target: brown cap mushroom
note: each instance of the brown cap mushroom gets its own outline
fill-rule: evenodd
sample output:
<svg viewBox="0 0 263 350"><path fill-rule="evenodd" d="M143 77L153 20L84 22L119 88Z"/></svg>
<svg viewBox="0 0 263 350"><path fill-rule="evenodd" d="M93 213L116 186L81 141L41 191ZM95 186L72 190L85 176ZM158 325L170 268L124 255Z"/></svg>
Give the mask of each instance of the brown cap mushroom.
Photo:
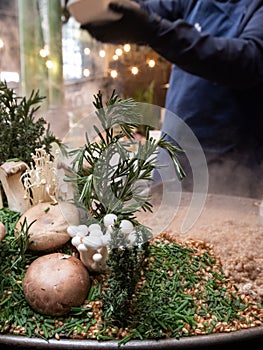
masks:
<svg viewBox="0 0 263 350"><path fill-rule="evenodd" d="M31 307L37 312L48 315L55 316L63 315L69 312L73 306L79 306L84 302L90 287L90 282L89 273L80 260L70 255L59 253L52 253L54 254L45 255L36 259L29 267L25 275L23 282L23 289L25 298Z"/></svg>
<svg viewBox="0 0 263 350"><path fill-rule="evenodd" d="M79 213L77 207L70 203L66 202L59 202L58 204L46 203L40 203L30 208L21 216L16 225L16 230L21 230L24 223L28 226L29 242L29 250L40 251L51 250L59 247L65 244L70 238L67 232L68 225L74 224L75 225L79 223Z"/></svg>
<svg viewBox="0 0 263 350"><path fill-rule="evenodd" d="M22 174L27 168L27 164L21 161L16 162L10 161L11 162L6 162L0 166L0 181L2 184L7 200L9 209L23 213L30 207L30 203L24 196L24 187L20 179Z"/></svg>

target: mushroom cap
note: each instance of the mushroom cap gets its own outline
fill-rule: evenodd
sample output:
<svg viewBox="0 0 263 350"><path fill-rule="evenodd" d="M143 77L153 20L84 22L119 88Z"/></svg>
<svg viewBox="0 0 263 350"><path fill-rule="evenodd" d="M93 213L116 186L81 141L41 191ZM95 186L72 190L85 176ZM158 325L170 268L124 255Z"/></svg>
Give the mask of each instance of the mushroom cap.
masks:
<svg viewBox="0 0 263 350"><path fill-rule="evenodd" d="M0 223L0 243L4 237L5 237L6 233L5 225L1 222Z"/></svg>
<svg viewBox="0 0 263 350"><path fill-rule="evenodd" d="M106 214L103 219L104 226L107 227L108 227L115 224L115 222L118 218L116 214L110 213L108 214Z"/></svg>
<svg viewBox="0 0 263 350"><path fill-rule="evenodd" d="M54 253L39 257L30 265L23 280L23 288L25 299L34 310L39 313L54 316L64 315L70 311L73 306L80 306L84 301L88 293L90 286L90 280L88 271L80 260L70 255L59 253Z"/></svg>
<svg viewBox="0 0 263 350"><path fill-rule="evenodd" d="M21 161L9 161L11 162L6 162L1 165L1 168L5 171L7 176L11 176L18 173L22 173L23 171L27 169L27 165L25 162Z"/></svg>
<svg viewBox="0 0 263 350"><path fill-rule="evenodd" d="M26 218L27 227L32 223L28 230L29 238L29 250L40 251L51 250L59 247L65 244L70 238L67 229L69 225L77 225L79 222L79 213L77 207L70 203L66 202L60 202L59 204L53 205L50 203L40 203L30 208L21 216L16 225L17 230L21 230L21 226Z"/></svg>
<svg viewBox="0 0 263 350"><path fill-rule="evenodd" d="M127 220L121 220L120 224L120 228L123 233L126 234L130 234L134 229L133 223L131 221Z"/></svg>

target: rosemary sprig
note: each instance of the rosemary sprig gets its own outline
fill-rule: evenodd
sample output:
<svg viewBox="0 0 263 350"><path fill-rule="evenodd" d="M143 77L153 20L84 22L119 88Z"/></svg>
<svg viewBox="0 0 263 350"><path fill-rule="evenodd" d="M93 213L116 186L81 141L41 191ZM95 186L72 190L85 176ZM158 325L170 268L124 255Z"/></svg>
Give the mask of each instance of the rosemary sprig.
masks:
<svg viewBox="0 0 263 350"><path fill-rule="evenodd" d="M155 165L156 156L159 147L166 149L174 163L176 172L180 181L185 175L176 155L183 151L163 138L157 141L149 136L149 128L146 129L145 142L135 142L135 132L139 125L142 118L136 109L137 103L131 99L121 100L114 92L104 106L101 91L95 97L94 106L97 108L96 113L102 127L103 133L98 127L94 125L94 129L98 136L98 140L91 142L86 134L86 144L80 149L70 152L75 157L72 163L73 171L73 176L65 181L71 181L77 183L79 191L79 204L90 211L94 217L100 220L106 213L114 213L118 216L124 217L132 219L137 211L151 211L152 206L148 197L143 194L141 190L141 184L152 180L151 175ZM131 151L131 148L135 143L137 147L137 151Z"/></svg>

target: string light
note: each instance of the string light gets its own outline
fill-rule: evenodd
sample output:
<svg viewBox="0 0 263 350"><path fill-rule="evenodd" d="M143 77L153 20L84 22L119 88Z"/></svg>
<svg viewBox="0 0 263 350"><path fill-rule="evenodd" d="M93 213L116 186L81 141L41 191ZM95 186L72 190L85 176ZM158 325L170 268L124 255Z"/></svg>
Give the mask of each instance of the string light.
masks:
<svg viewBox="0 0 263 350"><path fill-rule="evenodd" d="M150 58L147 62L147 63L150 68L154 68L156 64L155 60L151 59Z"/></svg>
<svg viewBox="0 0 263 350"><path fill-rule="evenodd" d="M116 79L118 75L118 74L117 70L111 70L110 75L113 79Z"/></svg>
<svg viewBox="0 0 263 350"><path fill-rule="evenodd" d="M88 68L84 68L83 72L83 76L85 77L89 77L90 75L90 70Z"/></svg>
<svg viewBox="0 0 263 350"><path fill-rule="evenodd" d="M99 56L102 58L104 58L106 54L105 49L104 51L103 49L99 51Z"/></svg>
<svg viewBox="0 0 263 350"><path fill-rule="evenodd" d="M130 44L126 44L123 46L123 50L127 53L130 52L131 48Z"/></svg>
<svg viewBox="0 0 263 350"><path fill-rule="evenodd" d="M115 51L115 53L117 56L121 56L123 54L123 50L121 48L117 48Z"/></svg>
<svg viewBox="0 0 263 350"><path fill-rule="evenodd" d="M46 66L48 69L52 69L54 65L52 61L51 60L47 60L46 62Z"/></svg>
<svg viewBox="0 0 263 350"><path fill-rule="evenodd" d="M47 47L45 46L44 48L40 49L39 53L41 57L45 58L48 57L49 53L49 51Z"/></svg>
<svg viewBox="0 0 263 350"><path fill-rule="evenodd" d="M84 49L84 54L86 55L90 55L91 50L89 50L91 49L87 47L85 48Z"/></svg>
<svg viewBox="0 0 263 350"><path fill-rule="evenodd" d="M149 68L153 68L156 67L156 62L154 59L150 58L146 58L145 62L141 64L138 66L131 66L129 69L130 73L135 76L139 74L140 72L140 68L143 66L148 65ZM125 53L129 53L132 49L130 44L126 44L121 47L118 47L115 51L112 57L112 61L116 61L120 60L120 57ZM108 71L111 78L115 79L118 78L119 74L117 69L113 69ZM83 72L83 77L89 77L91 74L90 69L84 67ZM106 56L106 52L104 49L100 49L102 50L99 50L99 55L102 59ZM85 47L83 51L85 55L89 55L91 54L91 50L89 47ZM46 64L48 68L53 68L53 64L49 59L46 63Z"/></svg>
<svg viewBox="0 0 263 350"><path fill-rule="evenodd" d="M132 67L131 68L131 72L133 75L137 75L139 72L139 71L138 67L134 66Z"/></svg>

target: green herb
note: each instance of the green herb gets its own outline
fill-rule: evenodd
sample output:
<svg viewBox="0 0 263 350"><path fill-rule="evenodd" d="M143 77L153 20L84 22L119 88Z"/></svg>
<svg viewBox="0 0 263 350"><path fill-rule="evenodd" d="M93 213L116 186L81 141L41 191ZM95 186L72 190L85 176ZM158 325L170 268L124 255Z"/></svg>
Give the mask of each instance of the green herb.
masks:
<svg viewBox="0 0 263 350"><path fill-rule="evenodd" d="M144 243L139 249L137 246L127 247L122 249L114 248L109 252L108 263L111 272L107 282L107 287L104 294L102 296L103 305L102 316L107 325L113 324L122 327L127 326L127 322L130 315L130 309L132 297L135 292L135 289L141 275L142 264L147 253L148 243Z"/></svg>
<svg viewBox="0 0 263 350"><path fill-rule="evenodd" d="M178 177L181 179L185 176L184 172L177 158L177 153L183 151L163 139L157 141L149 136L149 131L146 132L146 138L144 143L135 141L135 134L137 126L140 124L141 116L136 110L137 104L134 100L130 99L123 100L117 96L114 91L108 102L107 100L104 106L101 91L95 98L96 113L102 129L95 125L94 128L98 136L98 140L93 142L89 140L88 135L86 135L86 144L80 149L71 151L71 155L75 157L72 165L73 169L74 175L66 180L78 184L79 193L78 204L89 210L93 217L100 219L107 213L114 213L120 218L134 219L134 214L141 210L146 211L150 211L152 206L147 197L141 193L141 189L140 184L144 181L151 181L151 174L155 166L156 155L158 147L166 149L173 160ZM137 149L134 153L130 149L136 143ZM113 159L118 154L118 162L114 164Z"/></svg>

